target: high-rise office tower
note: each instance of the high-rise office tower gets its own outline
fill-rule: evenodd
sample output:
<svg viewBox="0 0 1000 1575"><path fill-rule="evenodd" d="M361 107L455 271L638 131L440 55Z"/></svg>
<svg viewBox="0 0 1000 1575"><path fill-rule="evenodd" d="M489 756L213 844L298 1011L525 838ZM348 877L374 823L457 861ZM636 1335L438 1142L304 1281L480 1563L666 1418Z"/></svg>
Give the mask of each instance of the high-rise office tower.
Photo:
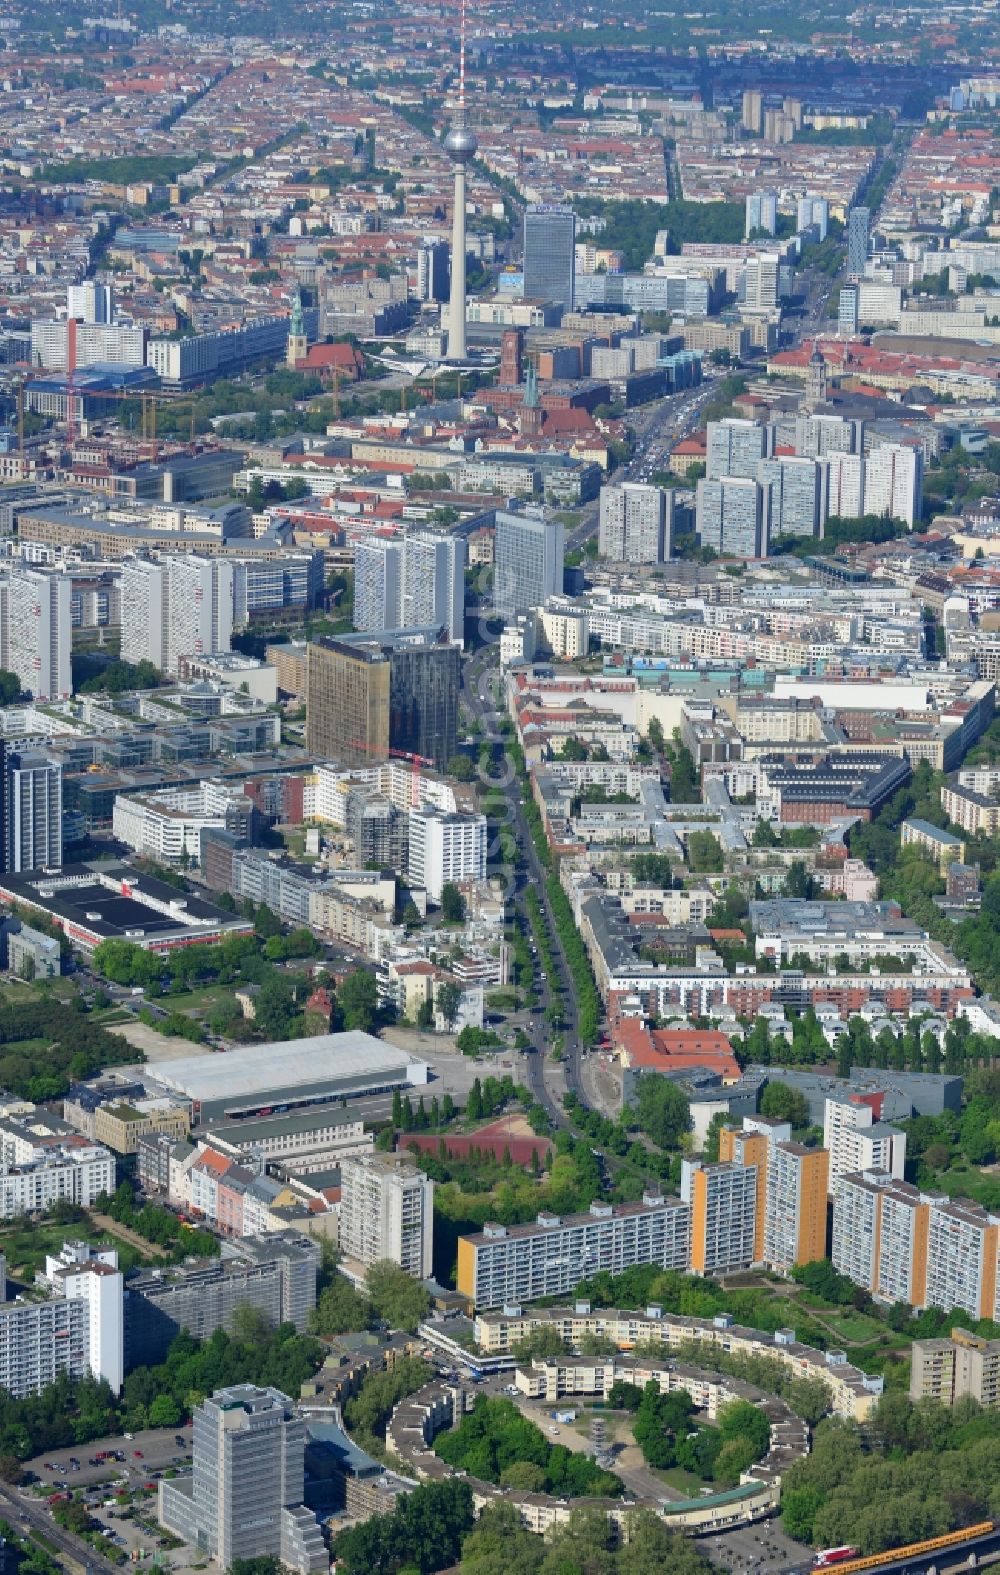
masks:
<svg viewBox="0 0 1000 1575"><path fill-rule="evenodd" d="M777 209L778 195L774 189L763 189L747 194L745 201L745 234L748 238L755 232L763 232L771 236L775 234L777 222Z"/></svg>
<svg viewBox="0 0 1000 1575"><path fill-rule="evenodd" d="M602 485L600 499L599 550L601 555L617 562L660 563L670 558L674 507L673 492L656 486L637 483L625 483L620 486Z"/></svg>
<svg viewBox="0 0 1000 1575"><path fill-rule="evenodd" d="M918 447L905 444L883 444L871 450L865 461L865 512L899 519L912 528L920 517L922 506L923 451Z"/></svg>
<svg viewBox="0 0 1000 1575"><path fill-rule="evenodd" d="M403 549L403 589L401 626L412 627L443 623L450 638L460 644L464 642L465 571L467 550L464 538L455 535L415 531L406 536Z"/></svg>
<svg viewBox="0 0 1000 1575"><path fill-rule="evenodd" d="M466 123L465 84L466 50L466 17L465 4L462 0L461 15L459 96L451 126L443 146L455 165L448 343L448 359L462 362L466 357L466 169L477 152L477 139Z"/></svg>
<svg viewBox="0 0 1000 1575"><path fill-rule="evenodd" d="M926 1305L927 1247L931 1198L907 1183L898 1181L883 1171L870 1171L838 1176L833 1186L832 1237L831 1259L837 1271L874 1294L919 1307Z"/></svg>
<svg viewBox="0 0 1000 1575"><path fill-rule="evenodd" d="M447 242L441 240L425 239L417 249L417 299L422 302L443 302L448 299L449 287L449 250Z"/></svg>
<svg viewBox="0 0 1000 1575"><path fill-rule="evenodd" d="M782 1271L825 1256L826 1233L828 1154L824 1149L809 1149L792 1141L790 1124L767 1117L745 1117L743 1131L724 1127L720 1134L719 1160L757 1170L754 1261Z"/></svg>
<svg viewBox="0 0 1000 1575"><path fill-rule="evenodd" d="M786 96L783 100L782 108L784 115L792 121L796 130L801 130L803 123L803 105L801 99Z"/></svg>
<svg viewBox="0 0 1000 1575"><path fill-rule="evenodd" d="M176 674L182 657L231 651L234 616L234 595L237 567L232 561L192 554L165 558L161 563L128 560L122 570L122 658L135 662L147 659L163 672Z"/></svg>
<svg viewBox="0 0 1000 1575"><path fill-rule="evenodd" d="M448 813L433 805L412 806L409 813L408 876L411 885L424 889L433 901L440 901L444 884L485 880L487 856L487 823L484 815Z"/></svg>
<svg viewBox="0 0 1000 1575"><path fill-rule="evenodd" d="M849 209L847 236L847 274L858 278L863 277L868 256L870 235L870 211L867 207L859 205Z"/></svg>
<svg viewBox="0 0 1000 1575"><path fill-rule="evenodd" d="M801 232L815 226L819 232L818 237L821 241L827 237L829 221L829 203L827 198L806 194L797 201L797 230Z"/></svg>
<svg viewBox="0 0 1000 1575"><path fill-rule="evenodd" d="M72 693L71 656L72 632L72 580L70 576L55 572L17 567L11 575L7 591L7 667L18 676L23 689L39 701L68 699Z"/></svg>
<svg viewBox="0 0 1000 1575"><path fill-rule="evenodd" d="M702 479L696 485L696 533L702 545L712 548L718 555L740 557L748 559L767 556L767 541L763 508L763 489L757 481L736 477L724 477L717 481Z"/></svg>
<svg viewBox="0 0 1000 1575"><path fill-rule="evenodd" d="M826 519L828 471L824 465L809 457L773 457L758 462L757 478L764 489L764 527L768 542L780 535L819 537Z"/></svg>
<svg viewBox="0 0 1000 1575"><path fill-rule="evenodd" d="M821 1148L810 1149L797 1142L783 1141L770 1146L768 1158L764 1258L769 1268L785 1272L796 1265L825 1258L826 1248L828 1154Z"/></svg>
<svg viewBox="0 0 1000 1575"><path fill-rule="evenodd" d="M123 565L121 577L121 653L123 660L136 664L148 660L162 672L165 667L169 613L168 590L169 582L166 564L143 559L128 559Z"/></svg>
<svg viewBox="0 0 1000 1575"><path fill-rule="evenodd" d="M404 622L402 610L403 560L403 541L398 538L374 537L356 542L354 561L354 593L353 616L355 629L362 631L376 631L401 627Z"/></svg>
<svg viewBox="0 0 1000 1575"><path fill-rule="evenodd" d="M709 480L718 480L728 476L755 480L760 460L771 457L774 450L774 427L742 419L724 419L720 421L710 421L707 426L706 474Z"/></svg>
<svg viewBox="0 0 1000 1575"><path fill-rule="evenodd" d="M338 760L346 766L369 766L389 757L390 750L416 754L443 767L456 750L461 654L442 624L427 628L406 629L324 638L307 646L307 748L313 756Z"/></svg>
<svg viewBox="0 0 1000 1575"><path fill-rule="evenodd" d="M467 548L464 539L453 535L415 532L395 539L373 538L355 545L354 624L358 631L379 631L444 624L451 639L464 642L464 578Z"/></svg>
<svg viewBox="0 0 1000 1575"><path fill-rule="evenodd" d="M865 488L865 462L862 453L840 453L830 452L824 461L828 469L828 517L859 518L866 513Z"/></svg>
<svg viewBox="0 0 1000 1575"><path fill-rule="evenodd" d="M232 563L216 557L192 555L167 559L169 611L167 630L165 671L175 675L181 657L230 651L232 642L234 569Z"/></svg>
<svg viewBox="0 0 1000 1575"><path fill-rule="evenodd" d="M864 421L855 419L846 419L835 415L807 414L796 418L794 444L797 455L823 458L836 453L859 454L863 453L864 433Z"/></svg>
<svg viewBox="0 0 1000 1575"><path fill-rule="evenodd" d="M408 1159L397 1155L381 1154L343 1159L341 1167L342 1192L339 1246L345 1255L366 1267L389 1259L417 1279L426 1279L432 1274L433 1202L434 1182Z"/></svg>
<svg viewBox="0 0 1000 1575"><path fill-rule="evenodd" d="M872 1170L884 1171L897 1180L903 1180L906 1154L906 1132L878 1119L872 1102L863 1098L826 1098L824 1110L824 1146L830 1153L830 1191L840 1175Z"/></svg>
<svg viewBox="0 0 1000 1575"><path fill-rule="evenodd" d="M162 1525L209 1555L221 1568L229 1568L236 1560L272 1557L303 1575L328 1569L329 1559L315 1516L303 1506L305 1425L295 1414L291 1400L277 1390L238 1385L218 1390L194 1409L192 1474L160 1481L157 1517Z"/></svg>
<svg viewBox="0 0 1000 1575"><path fill-rule="evenodd" d="M568 311L574 307L576 219L573 209L563 205L532 204L526 208L524 217L523 248L524 295L526 299L560 304Z"/></svg>
<svg viewBox="0 0 1000 1575"><path fill-rule="evenodd" d="M62 788L62 764L38 749L5 749L0 756L3 763L4 811L4 869L10 873L34 870L59 869L62 864L63 801Z"/></svg>
<svg viewBox="0 0 1000 1575"><path fill-rule="evenodd" d="M775 1137L791 1139L791 1127L787 1124L775 1125L773 1131L767 1129L767 1123L760 1121L751 1130L749 1122L745 1122L743 1130L723 1126L720 1132L719 1162L755 1169L756 1177L753 1258L755 1264L763 1263L767 1202L768 1159Z"/></svg>
<svg viewBox="0 0 1000 1575"><path fill-rule="evenodd" d="M744 129L759 136L763 127L763 98L760 91L752 90L747 90L743 92L742 103L742 124Z"/></svg>
<svg viewBox="0 0 1000 1575"><path fill-rule="evenodd" d="M743 269L742 280L743 287L742 304L750 311L774 311L777 307L779 292L780 259L775 253L748 258Z"/></svg>
<svg viewBox="0 0 1000 1575"><path fill-rule="evenodd" d="M838 302L838 333L846 337L857 335L860 322L860 289L857 283L846 282L841 286Z"/></svg>
<svg viewBox="0 0 1000 1575"><path fill-rule="evenodd" d="M564 527L558 520L547 520L539 513L497 511L494 550L494 611L504 618L542 606L549 597L563 592Z"/></svg>
<svg viewBox="0 0 1000 1575"><path fill-rule="evenodd" d="M99 283L95 280L86 280L79 284L69 286L67 292L67 317L88 324L111 324L114 320L113 291L111 285Z"/></svg>

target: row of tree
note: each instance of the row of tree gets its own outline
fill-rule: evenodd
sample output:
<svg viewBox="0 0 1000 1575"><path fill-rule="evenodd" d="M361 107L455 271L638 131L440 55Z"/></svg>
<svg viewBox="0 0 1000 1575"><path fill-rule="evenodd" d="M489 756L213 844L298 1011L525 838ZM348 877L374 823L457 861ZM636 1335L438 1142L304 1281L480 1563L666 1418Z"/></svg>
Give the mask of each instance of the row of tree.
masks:
<svg viewBox="0 0 1000 1575"><path fill-rule="evenodd" d="M113 1195L102 1193L95 1200L95 1208L153 1244L166 1248L175 1262L189 1256L217 1257L221 1248L218 1238L209 1231L185 1226L176 1214L166 1208L151 1202L138 1205L136 1192L131 1181L125 1178L119 1185Z"/></svg>

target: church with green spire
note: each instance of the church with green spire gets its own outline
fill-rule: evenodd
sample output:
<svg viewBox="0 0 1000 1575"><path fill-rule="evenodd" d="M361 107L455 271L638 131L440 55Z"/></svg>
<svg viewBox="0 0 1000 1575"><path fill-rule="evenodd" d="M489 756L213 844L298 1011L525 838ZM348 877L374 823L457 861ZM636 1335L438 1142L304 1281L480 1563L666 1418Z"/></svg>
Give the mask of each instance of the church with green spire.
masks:
<svg viewBox="0 0 1000 1575"><path fill-rule="evenodd" d="M286 357L287 365L291 368L295 368L299 362L305 359L308 349L308 343L305 331L301 292L297 290L290 318Z"/></svg>

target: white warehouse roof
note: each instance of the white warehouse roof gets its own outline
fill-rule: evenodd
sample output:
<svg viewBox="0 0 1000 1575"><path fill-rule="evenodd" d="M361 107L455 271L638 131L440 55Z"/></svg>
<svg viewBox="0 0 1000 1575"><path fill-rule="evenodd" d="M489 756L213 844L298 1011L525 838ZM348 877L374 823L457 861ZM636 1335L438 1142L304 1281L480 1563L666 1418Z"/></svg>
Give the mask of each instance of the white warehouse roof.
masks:
<svg viewBox="0 0 1000 1575"><path fill-rule="evenodd" d="M156 1064L151 1070L157 1081L191 1099L205 1104L317 1084L321 1081L406 1074L407 1082L426 1082L427 1066L388 1042L358 1030L318 1035L295 1040L248 1046L213 1054L193 1056Z"/></svg>

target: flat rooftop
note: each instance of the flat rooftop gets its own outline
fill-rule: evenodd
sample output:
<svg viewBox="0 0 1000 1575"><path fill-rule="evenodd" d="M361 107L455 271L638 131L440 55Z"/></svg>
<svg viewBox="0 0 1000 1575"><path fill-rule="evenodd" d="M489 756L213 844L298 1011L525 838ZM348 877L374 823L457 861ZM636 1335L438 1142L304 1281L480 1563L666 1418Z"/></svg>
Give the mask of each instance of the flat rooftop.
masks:
<svg viewBox="0 0 1000 1575"><path fill-rule="evenodd" d="M2 889L27 905L43 909L65 925L72 940L74 928L107 939L142 940L191 932L248 929L246 922L198 897L121 863L72 864L53 872L36 871L0 877Z"/></svg>
<svg viewBox="0 0 1000 1575"><path fill-rule="evenodd" d="M355 1030L240 1048L207 1056L184 1057L157 1066L157 1081L192 1099L207 1104L250 1095L263 1095L278 1089L292 1089L350 1077L372 1077L405 1072L411 1066L423 1065L416 1058L377 1037Z"/></svg>

